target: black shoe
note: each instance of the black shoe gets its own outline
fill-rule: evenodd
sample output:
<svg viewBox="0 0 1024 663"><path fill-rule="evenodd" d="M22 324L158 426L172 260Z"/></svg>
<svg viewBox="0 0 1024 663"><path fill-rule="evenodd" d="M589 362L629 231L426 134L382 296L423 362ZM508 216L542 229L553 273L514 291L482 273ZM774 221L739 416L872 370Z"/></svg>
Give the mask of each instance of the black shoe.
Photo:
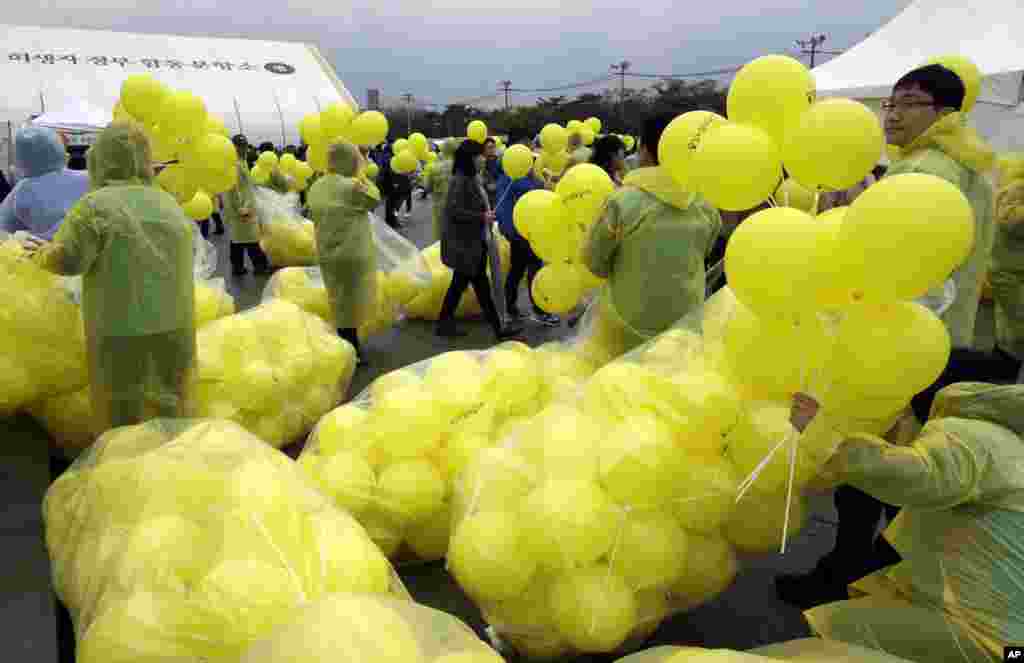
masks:
<svg viewBox="0 0 1024 663"><path fill-rule="evenodd" d="M523 326L516 324L510 324L496 332L497 341L507 341L519 337L523 332Z"/></svg>
<svg viewBox="0 0 1024 663"><path fill-rule="evenodd" d="M569 328L575 328L584 315L579 313L578 315L574 315L569 318L567 322Z"/></svg>
<svg viewBox="0 0 1024 663"><path fill-rule="evenodd" d="M561 325L561 320L558 316L541 311L535 311L531 317L535 321L545 326L552 327L557 327Z"/></svg>
<svg viewBox="0 0 1024 663"><path fill-rule="evenodd" d="M783 602L803 610L807 610L820 605L849 599L847 585L843 582L833 578L819 567L810 573L801 575L783 575L775 577L775 582L777 597Z"/></svg>
<svg viewBox="0 0 1024 663"><path fill-rule="evenodd" d="M507 319L511 321L521 321L524 317L520 311L513 309L507 310Z"/></svg>
<svg viewBox="0 0 1024 663"><path fill-rule="evenodd" d="M232 274L235 276L244 276L244 275L248 274L248 270L244 268L240 268L242 269L233 269Z"/></svg>
<svg viewBox="0 0 1024 663"><path fill-rule="evenodd" d="M363 355L357 355L357 359L356 366L359 367L367 367L370 365L368 360Z"/></svg>
<svg viewBox="0 0 1024 663"><path fill-rule="evenodd" d="M438 337L449 338L459 338L468 335L465 331L460 330L453 325L443 325L439 324L435 329L435 333Z"/></svg>
<svg viewBox="0 0 1024 663"><path fill-rule="evenodd" d="M222 227L215 229L213 232L214 235L224 235L226 230Z"/></svg>
<svg viewBox="0 0 1024 663"><path fill-rule="evenodd" d="M270 275L275 271L273 267L268 266L254 269L254 275Z"/></svg>

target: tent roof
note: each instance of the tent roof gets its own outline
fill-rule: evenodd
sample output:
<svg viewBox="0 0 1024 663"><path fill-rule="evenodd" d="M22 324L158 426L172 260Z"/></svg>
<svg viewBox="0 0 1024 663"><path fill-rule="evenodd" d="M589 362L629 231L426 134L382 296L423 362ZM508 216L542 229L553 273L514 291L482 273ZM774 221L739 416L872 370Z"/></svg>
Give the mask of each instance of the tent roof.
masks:
<svg viewBox="0 0 1024 663"><path fill-rule="evenodd" d="M60 130L77 131L95 131L106 127L112 120L112 112L97 107L84 100L78 99L63 109L45 113L34 119L33 124Z"/></svg>
<svg viewBox="0 0 1024 663"><path fill-rule="evenodd" d="M916 0L901 13L866 39L841 55L814 69L819 95L828 96L841 95L862 98L882 98L888 96L894 82L902 75L921 65L932 57L951 54L962 54L974 61L987 78L981 97L982 102L1016 105L1020 102L1021 71L1024 67L1024 43L1019 36L1024 23L1024 3L1020 0L986 0L982 2L965 2L961 0Z"/></svg>
<svg viewBox="0 0 1024 663"><path fill-rule="evenodd" d="M80 102L109 112L118 98L122 81L130 74L149 72L173 88L191 91L205 101L208 111L221 117L230 130L245 133L252 142L299 143L298 124L303 116L341 99L354 107L357 103L314 46L298 43L162 35L5 25L0 25L0 78L5 82L0 97L0 121L11 121L16 126L28 120L30 116L56 109L66 109Z"/></svg>

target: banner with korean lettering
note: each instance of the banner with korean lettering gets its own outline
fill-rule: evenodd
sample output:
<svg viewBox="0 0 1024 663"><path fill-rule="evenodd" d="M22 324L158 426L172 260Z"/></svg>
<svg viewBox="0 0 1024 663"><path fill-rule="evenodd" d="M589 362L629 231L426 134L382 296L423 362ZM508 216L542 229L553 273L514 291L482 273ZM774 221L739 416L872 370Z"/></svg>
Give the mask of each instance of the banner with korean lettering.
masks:
<svg viewBox="0 0 1024 663"><path fill-rule="evenodd" d="M302 116L340 100L358 106L354 98L314 46L297 43L142 34L56 28L0 25L0 80L5 81L0 96L0 121L12 121L17 127L34 116L84 103L112 110L124 78L133 73L149 72L173 88L190 91L204 100L209 111L221 117L230 131L245 133L251 142L271 141L276 144L299 143L297 128Z"/></svg>

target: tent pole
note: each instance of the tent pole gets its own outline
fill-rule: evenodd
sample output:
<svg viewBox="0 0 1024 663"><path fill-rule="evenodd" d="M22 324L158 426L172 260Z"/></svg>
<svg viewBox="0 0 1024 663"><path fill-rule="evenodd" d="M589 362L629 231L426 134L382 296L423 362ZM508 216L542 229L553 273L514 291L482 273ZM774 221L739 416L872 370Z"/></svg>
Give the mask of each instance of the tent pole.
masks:
<svg viewBox="0 0 1024 663"><path fill-rule="evenodd" d="M317 108L318 113L322 112L321 104L320 103L318 98L314 97L313 99L315 104Z"/></svg>
<svg viewBox="0 0 1024 663"><path fill-rule="evenodd" d="M44 96L42 91L39 92L39 93L41 109L41 113L45 114L46 111L45 102Z"/></svg>
<svg viewBox="0 0 1024 663"><path fill-rule="evenodd" d="M234 106L236 115L236 119L239 129L239 134L245 134L241 119L240 110L237 98L233 98Z"/></svg>
<svg viewBox="0 0 1024 663"><path fill-rule="evenodd" d="M276 107L278 112L281 125L281 129L282 141L281 145L282 151L287 143L285 122L279 100L276 93L273 94Z"/></svg>

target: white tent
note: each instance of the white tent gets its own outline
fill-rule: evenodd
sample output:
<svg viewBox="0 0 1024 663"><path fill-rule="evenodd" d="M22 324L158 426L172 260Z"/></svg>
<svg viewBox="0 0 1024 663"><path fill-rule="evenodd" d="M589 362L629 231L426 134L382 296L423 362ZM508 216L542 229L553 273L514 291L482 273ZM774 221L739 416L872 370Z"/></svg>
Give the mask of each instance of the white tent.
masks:
<svg viewBox="0 0 1024 663"><path fill-rule="evenodd" d="M63 109L45 113L32 120L32 124L61 131L75 132L100 130L109 124L112 119L112 112L108 109L103 109L93 105L87 101L78 99Z"/></svg>
<svg viewBox="0 0 1024 663"><path fill-rule="evenodd" d="M316 48L306 44L18 26L0 24L0 78L4 83L0 96L0 121L15 129L37 115L68 109L73 113L83 106L110 112L118 98L122 81L132 73L148 72L175 89L187 89L203 99L210 113L220 116L231 131L245 133L251 142L299 143L298 124L302 116L342 99L354 107L358 104Z"/></svg>
<svg viewBox="0 0 1024 663"><path fill-rule="evenodd" d="M1024 29L1024 2L1020 0L986 0L982 2L964 2L960 0L915 0L901 13L862 42L830 61L814 69L819 97L849 97L865 101L877 107L877 102L889 96L892 86L899 77L936 56L958 54L970 58L985 76L979 102L971 113L972 121L981 133L999 150L1024 150Z"/></svg>

